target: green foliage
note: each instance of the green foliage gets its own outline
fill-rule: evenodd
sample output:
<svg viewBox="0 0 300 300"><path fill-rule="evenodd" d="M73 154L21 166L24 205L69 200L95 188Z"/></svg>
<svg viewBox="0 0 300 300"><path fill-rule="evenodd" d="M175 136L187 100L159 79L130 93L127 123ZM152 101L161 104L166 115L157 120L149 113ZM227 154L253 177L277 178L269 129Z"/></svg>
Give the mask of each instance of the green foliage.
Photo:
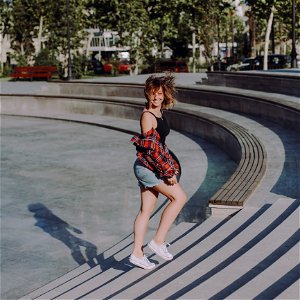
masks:
<svg viewBox="0 0 300 300"><path fill-rule="evenodd" d="M145 56L149 55L152 48L156 45L152 42L154 41L153 35L154 36L153 26L151 26L149 15L147 9L143 3L143 0L131 0L127 1L114 1L114 6L113 11L115 11L115 15L111 23L116 25L115 29L121 34L120 44L124 46L129 46L131 50L130 51L130 56L131 62L134 66L135 72L138 72L137 68L138 64L142 64Z"/></svg>
<svg viewBox="0 0 300 300"><path fill-rule="evenodd" d="M86 73L86 68L88 59L87 58L85 55L82 55L78 53L73 57L72 64L72 72L73 78L77 79L81 79Z"/></svg>
<svg viewBox="0 0 300 300"><path fill-rule="evenodd" d="M21 54L17 53L11 56L13 57L11 58L15 59L15 60L17 64L17 66L26 66L30 65L28 59L29 58L25 55L23 55Z"/></svg>
<svg viewBox="0 0 300 300"><path fill-rule="evenodd" d="M54 54L50 52L51 51L47 48L43 49L42 49L34 59L35 62L34 65L39 66L58 66L59 64L59 62Z"/></svg>
<svg viewBox="0 0 300 300"><path fill-rule="evenodd" d="M267 21L270 14L273 4L275 9L274 16L273 26L274 32L274 39L280 42L285 42L292 37L292 0L248 0L244 2L250 7L249 14L254 18L255 22L255 27L256 37L255 37L257 41L264 41L265 34ZM296 21L295 25L296 33L296 39L300 40L299 39L300 33L300 0L295 0L296 8Z"/></svg>
<svg viewBox="0 0 300 300"><path fill-rule="evenodd" d="M45 16L47 24L48 40L46 45L49 50L54 52L58 54L63 54L67 56L68 47L67 30L69 24L70 32L71 49L75 50L79 47L81 42L86 35L85 28L87 28L87 16L84 9L87 1L83 0L69 0L69 16L68 18L66 0L56 0L55 2L51 2L51 7L46 16Z"/></svg>
<svg viewBox="0 0 300 300"><path fill-rule="evenodd" d="M162 56L164 47L170 47L175 57L186 57L190 56L188 46L192 40L192 34L196 33L196 43L204 45L204 55L209 62L213 61L212 53L213 45L217 42L229 42L233 41L243 43L245 25L235 13L234 0L175 0L171 1L159 0L57 0L53 1L45 0L0 0L1 33L12 35L12 48L20 55L25 57L28 62L35 58L35 63L44 64L52 61L53 57L61 55L65 57L61 67L63 70L67 67L68 48L67 29L69 25L71 51L76 66L79 58L76 53L86 36L85 29L96 25L100 30L109 29L120 32L121 38L119 42L120 46L130 46L131 63L136 67L146 63L151 64ZM255 19L257 38L263 39L267 20L272 4L276 6L275 19L275 37L287 40L291 35L291 0L244 0L243 2L251 7L249 12ZM298 37L300 28L298 15L296 26ZM300 1L296 0L298 14L300 10ZM32 44L34 39L38 39L39 43ZM69 16L67 12L67 3L69 3ZM45 52L42 48L48 49L49 53ZM76 68L78 74L81 67ZM154 58L152 52L154 48Z"/></svg>
<svg viewBox="0 0 300 300"><path fill-rule="evenodd" d="M12 67L10 65L6 64L5 64L3 68L2 72L1 71L0 73L2 73L2 78L3 77L7 77L11 75L10 74L12 73Z"/></svg>
<svg viewBox="0 0 300 300"><path fill-rule="evenodd" d="M13 25L12 16L12 5L11 0L0 0L0 30L3 34L4 35L9 34Z"/></svg>
<svg viewBox="0 0 300 300"><path fill-rule="evenodd" d="M33 7L29 1L23 0L14 0L12 3L11 17L12 19L12 25L9 29L9 33L12 34L12 47L15 51L21 55L28 57L32 54L34 50L33 41L33 30L36 25L37 21L32 13Z"/></svg>
<svg viewBox="0 0 300 300"><path fill-rule="evenodd" d="M40 33L48 41L44 44L50 52L57 55L62 54L67 55L67 28L69 22L70 30L71 48L75 50L79 47L81 42L85 36L85 28L87 28L87 20L88 16L85 9L88 0L69 0L69 17L68 19L66 0L46 1L48 0L14 0L10 3L7 1L1 0L0 4L3 9L1 13L1 27L2 32L6 32L12 36L12 48L18 53L29 59L33 57L36 51L35 47L33 43L33 38L37 38Z"/></svg>

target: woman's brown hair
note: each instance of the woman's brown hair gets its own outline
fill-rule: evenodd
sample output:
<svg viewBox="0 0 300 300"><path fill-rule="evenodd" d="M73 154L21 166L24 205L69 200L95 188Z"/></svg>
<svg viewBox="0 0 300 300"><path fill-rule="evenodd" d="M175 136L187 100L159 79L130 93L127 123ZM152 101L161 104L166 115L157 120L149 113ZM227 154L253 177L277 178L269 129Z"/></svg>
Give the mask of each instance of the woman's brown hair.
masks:
<svg viewBox="0 0 300 300"><path fill-rule="evenodd" d="M144 93L147 100L146 107L148 110L151 95L157 91L160 87L162 87L164 95L164 100L162 103L162 109L168 109L174 106L175 102L176 104L175 93L176 93L174 79L175 81L175 77L169 74L168 74L164 76L158 76L152 75L146 80L145 85Z"/></svg>

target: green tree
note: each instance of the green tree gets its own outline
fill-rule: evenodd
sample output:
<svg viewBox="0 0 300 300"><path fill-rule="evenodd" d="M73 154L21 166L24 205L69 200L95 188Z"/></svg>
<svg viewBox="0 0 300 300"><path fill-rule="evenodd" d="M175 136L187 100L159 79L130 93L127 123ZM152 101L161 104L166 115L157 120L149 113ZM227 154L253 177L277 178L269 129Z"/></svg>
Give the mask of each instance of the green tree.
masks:
<svg viewBox="0 0 300 300"><path fill-rule="evenodd" d="M84 39L86 32L85 30L88 26L88 14L86 7L88 0L69 0L70 6L70 13L67 17L67 9L66 0L46 1L48 0L18 0L6 1L2 0L1 5L2 10L1 17L1 31L11 35L12 39L12 47L18 55L26 58L28 63L33 60L34 55L37 56L42 49L42 41L48 50L50 57L54 55L64 57L63 68L67 65L66 61L68 48L67 33L68 21L70 26L70 36L72 52L75 52L81 46L80 42ZM33 42L34 38L36 42Z"/></svg>
<svg viewBox="0 0 300 300"><path fill-rule="evenodd" d="M12 26L13 28L12 9L12 0L0 0L0 31L3 36L9 34L11 31Z"/></svg>
<svg viewBox="0 0 300 300"><path fill-rule="evenodd" d="M130 55L131 61L134 66L134 72L137 73L140 65L144 63L146 59L153 57L153 49L156 54L154 54L154 61L162 56L163 51L165 46L174 47L174 41L178 41L179 36L178 9L178 4L183 0L176 0L169 2L158 0L128 0L130 1L118 0L110 1L104 0L102 1L90 0L89 5L89 9L92 13L96 23L100 29L110 29L118 31L121 37L119 44L125 46L130 46ZM179 48L179 42L176 47ZM183 38L186 35L182 34ZM184 38L182 40L187 41Z"/></svg>
<svg viewBox="0 0 300 300"><path fill-rule="evenodd" d="M118 31L121 38L118 44L130 47L130 58L134 68L134 72L138 73L139 65L143 63L144 57L150 52L153 47L153 37L152 33L153 29L149 22L149 16L144 0L131 0L125 1L119 0L105 0L99 1L93 0L89 2L89 9L92 13L95 23L101 29L109 29Z"/></svg>
<svg viewBox="0 0 300 300"><path fill-rule="evenodd" d="M223 12L220 5L220 1L214 0L210 0L206 1L202 0L186 0L182 5L182 19L181 23L186 24L186 33L191 37L193 32L196 35L198 42L204 46L204 56L208 63L211 64L214 58L213 55L213 48L215 43L220 41L221 33L220 34L221 26L221 19Z"/></svg>
<svg viewBox="0 0 300 300"><path fill-rule="evenodd" d="M59 55L63 58L63 62L62 66L65 71L66 76L68 53L68 39L67 30L69 25L70 31L70 44L72 53L75 53L77 49L81 46L81 43L87 34L85 29L87 28L88 20L88 15L86 9L87 0L69 0L69 16L67 13L67 9L66 0L57 0L54 2L49 2L49 10L45 16L45 22L48 35L46 46L50 52Z"/></svg>
<svg viewBox="0 0 300 300"><path fill-rule="evenodd" d="M6 74L10 72L10 67L6 65L4 68L4 61L7 59L2 56L3 43L4 39L7 35L9 35L11 29L13 25L12 16L12 6L11 1L5 0L0 0L0 45L1 49L0 54L0 72L4 74Z"/></svg>
<svg viewBox="0 0 300 300"><path fill-rule="evenodd" d="M292 1L288 0L248 0L244 2L250 7L250 13L254 19L254 24L255 28L251 29L257 33L252 41L252 47L255 52L255 40L261 37L264 45L264 69L267 69L267 57L269 50L269 44L270 36L272 29L278 32L274 32L274 39L278 38L280 45L283 39L286 41L291 38L292 22ZM300 1L296 0L297 10L297 20L296 26L297 34L299 37L299 21ZM275 18L276 24L273 23Z"/></svg>
<svg viewBox="0 0 300 300"><path fill-rule="evenodd" d="M12 5L12 13L13 25L10 31L12 38L12 47L18 55L24 56L29 60L34 51L33 39L34 35L34 28L38 25L38 21L33 14L34 7L33 7L31 2L27 0L13 0Z"/></svg>

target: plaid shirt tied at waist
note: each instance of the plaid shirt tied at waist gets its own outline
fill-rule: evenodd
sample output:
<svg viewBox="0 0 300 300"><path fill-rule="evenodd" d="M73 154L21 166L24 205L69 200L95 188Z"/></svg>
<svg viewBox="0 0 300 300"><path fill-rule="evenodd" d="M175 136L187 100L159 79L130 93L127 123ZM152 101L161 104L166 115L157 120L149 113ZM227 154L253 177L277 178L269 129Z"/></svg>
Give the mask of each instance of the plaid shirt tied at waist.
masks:
<svg viewBox="0 0 300 300"><path fill-rule="evenodd" d="M169 178L179 173L179 167L177 163L173 158L170 153L166 145L161 143L159 133L153 128L146 133L140 135L136 135L131 138L131 142L136 146L137 150L137 156L144 166L156 173L161 177L165 177Z"/></svg>

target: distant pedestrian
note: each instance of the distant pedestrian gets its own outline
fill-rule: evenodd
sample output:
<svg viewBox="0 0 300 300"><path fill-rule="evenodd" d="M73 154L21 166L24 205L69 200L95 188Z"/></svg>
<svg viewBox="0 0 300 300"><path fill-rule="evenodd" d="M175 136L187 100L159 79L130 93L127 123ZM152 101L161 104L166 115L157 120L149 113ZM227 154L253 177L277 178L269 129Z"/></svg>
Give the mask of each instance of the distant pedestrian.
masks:
<svg viewBox="0 0 300 300"><path fill-rule="evenodd" d="M147 102L140 118L141 134L138 136L134 136L131 140L136 147L137 153L137 158L134 164L134 172L140 186L141 198L141 205L140 210L134 222L134 246L133 251L129 259L131 263L145 269L151 269L155 267L154 263L150 262L144 254L143 249L144 240L150 217L155 207L159 193L167 197L170 201L162 213L160 222L155 235L152 240L148 243L149 248L159 256L166 260L173 260L173 255L168 252L165 240L170 227L173 223L186 202L186 195L182 188L178 182L176 177L179 173L179 166L170 153L165 142L166 136L170 133L170 128L162 110L171 108L175 102L175 93L174 76L168 75L159 77L152 75L146 80L145 87L145 95Z"/></svg>

